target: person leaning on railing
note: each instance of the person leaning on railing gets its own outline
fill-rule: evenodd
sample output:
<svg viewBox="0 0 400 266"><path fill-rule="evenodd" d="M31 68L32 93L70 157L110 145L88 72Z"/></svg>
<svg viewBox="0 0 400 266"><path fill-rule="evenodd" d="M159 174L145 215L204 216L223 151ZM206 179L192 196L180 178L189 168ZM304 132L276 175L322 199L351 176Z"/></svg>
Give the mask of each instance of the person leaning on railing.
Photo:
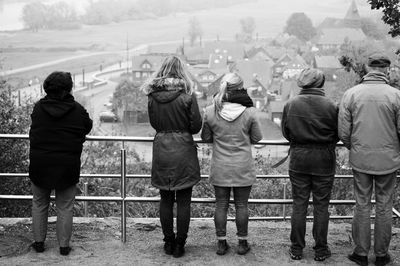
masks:
<svg viewBox="0 0 400 266"><path fill-rule="evenodd" d="M151 126L157 131L153 144L153 152L151 178L152 185L160 189L160 218L164 239L164 252L177 258L183 256L185 251L184 247L186 242L190 221L190 213L192 189L194 185L200 181L200 168L197 153L197 146L193 139L192 134L198 133L201 128L201 117L191 81L185 66L177 56L168 56L163 62L160 68L151 79L146 82L142 88L148 96L148 109ZM173 222L173 209L175 198L177 203L177 233L175 238Z"/></svg>
<svg viewBox="0 0 400 266"><path fill-rule="evenodd" d="M31 125L29 134L30 146L30 154L29 177L32 182L33 199L32 204L32 223L34 240L33 247L38 253L45 250L44 242L46 238L48 218L48 212L51 191L55 189L55 200L57 213L56 232L61 255L68 255L71 250L69 244L72 233L73 211L73 206L80 174L80 158L85 137L92 128L92 122L86 110L71 95L73 84L70 73L64 72L52 72L45 80L43 86L46 96L38 101L35 105L31 117Z"/></svg>
<svg viewBox="0 0 400 266"><path fill-rule="evenodd" d="M371 224L370 220L371 208L371 198L373 187L375 188L376 212L374 232L374 252L376 256L375 265L380 266L388 264L391 259L388 251L392 233L392 217L393 195L396 182L396 172L400 167L400 91L388 85L388 73L391 61L385 54L377 53L371 55L368 59L369 73L364 76L359 84L345 92L340 104L339 115L339 135L346 148L350 149L349 161L353 170L354 182L354 195L356 202L355 212L352 225L352 234L355 246L353 253L347 257L360 265L368 265L368 255L371 244Z"/></svg>
<svg viewBox="0 0 400 266"><path fill-rule="evenodd" d="M299 75L297 85L302 88L299 94L287 102L284 108L281 123L282 134L290 142L290 150L289 175L292 186L293 208L291 219L291 232L290 236L291 244L289 252L292 259L297 260L302 259L305 244L306 218L308 204L311 192L313 196L313 212L314 218L312 231L315 242L314 248L315 252L314 260L323 261L332 255L327 243L327 237L329 221L329 215L328 208L334 179L336 159L335 146L338 140L337 127L338 107L325 96L323 86L325 82L325 77L322 71L308 68L303 70Z"/></svg>
<svg viewBox="0 0 400 266"><path fill-rule="evenodd" d="M238 242L237 254L244 255L249 252L250 248L248 241L248 222L249 218L248 209L248 201L252 186L256 179L255 167L251 149L251 144L255 144L262 139L262 135L257 117L256 110L253 106L253 102L243 87L243 81L240 76L234 73L227 73L222 79L219 92L214 97L212 105L205 109L203 128L201 134L201 138L208 143L213 143L213 149L210 170L210 181L215 190L216 204L214 219L215 223L217 240L217 255L225 255L229 248L226 237L226 233L227 215L231 190L233 191L236 214L236 222Z"/></svg>

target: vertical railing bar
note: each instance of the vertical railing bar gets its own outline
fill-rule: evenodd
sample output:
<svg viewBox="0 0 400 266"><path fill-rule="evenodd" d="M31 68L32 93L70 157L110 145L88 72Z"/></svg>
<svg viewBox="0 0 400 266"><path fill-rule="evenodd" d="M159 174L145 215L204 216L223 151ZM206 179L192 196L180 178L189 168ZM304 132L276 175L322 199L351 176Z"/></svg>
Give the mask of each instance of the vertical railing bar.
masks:
<svg viewBox="0 0 400 266"><path fill-rule="evenodd" d="M84 216L87 217L88 217L88 203L86 200L84 203ZM88 182L84 182L84 196L88 196Z"/></svg>
<svg viewBox="0 0 400 266"><path fill-rule="evenodd" d="M124 244L126 241L126 200L125 202L126 196L126 151L125 149L121 149L121 200L121 240Z"/></svg>
<svg viewBox="0 0 400 266"><path fill-rule="evenodd" d="M286 190L287 184L286 180L285 178L283 185L283 200L286 200L287 194L286 196L286 192L287 188ZM285 222L286 218L286 204L283 204L283 219Z"/></svg>

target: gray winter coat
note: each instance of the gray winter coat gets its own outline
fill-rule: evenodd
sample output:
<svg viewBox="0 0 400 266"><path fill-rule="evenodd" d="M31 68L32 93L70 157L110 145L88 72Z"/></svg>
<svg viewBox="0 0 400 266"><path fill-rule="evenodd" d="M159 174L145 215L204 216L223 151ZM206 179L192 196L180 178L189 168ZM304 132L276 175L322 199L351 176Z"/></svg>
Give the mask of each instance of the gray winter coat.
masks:
<svg viewBox="0 0 400 266"><path fill-rule="evenodd" d="M387 80L384 74L377 72L369 72L363 79L361 83L345 92L340 105L338 125L339 127L339 137L350 151L350 164L356 170L363 173L381 175L391 173L400 168L400 145L399 141L400 127L400 91L388 85Z"/></svg>
<svg viewBox="0 0 400 266"><path fill-rule="evenodd" d="M223 119L220 114L216 114L214 106L210 106L205 109L203 128L201 134L202 139L206 142L213 143L213 149L210 173L210 181L212 185L227 187L237 187L250 186L255 182L256 176L254 162L251 150L251 144L256 143L262 139L262 135L259 124L256 118L256 109L253 107L245 108L238 104L230 103L225 103L223 108L225 115Z"/></svg>

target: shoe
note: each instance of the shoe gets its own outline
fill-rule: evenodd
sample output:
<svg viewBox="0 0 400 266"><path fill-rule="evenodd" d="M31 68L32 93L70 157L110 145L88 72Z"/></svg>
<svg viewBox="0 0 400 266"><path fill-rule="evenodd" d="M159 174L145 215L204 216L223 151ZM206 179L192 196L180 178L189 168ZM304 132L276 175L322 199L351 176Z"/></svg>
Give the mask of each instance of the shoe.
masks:
<svg viewBox="0 0 400 266"><path fill-rule="evenodd" d="M329 258L330 256L331 258L331 252L329 248L327 247L328 248L322 251L323 252L318 252L318 255L316 252L314 259L315 261L319 261L320 262L325 260Z"/></svg>
<svg viewBox="0 0 400 266"><path fill-rule="evenodd" d="M229 248L229 245L228 245L226 240L218 240L217 247L217 249L216 254L219 255L225 255L227 252Z"/></svg>
<svg viewBox="0 0 400 266"><path fill-rule="evenodd" d="M37 253L41 253L44 252L45 248L44 247L44 242L35 242L32 244L33 250L34 248Z"/></svg>
<svg viewBox="0 0 400 266"><path fill-rule="evenodd" d="M384 255L386 256L376 256L376 258L375 265L378 266L384 266L388 264L389 262L390 264L391 258L389 254Z"/></svg>
<svg viewBox="0 0 400 266"><path fill-rule="evenodd" d="M247 240L240 239L239 242L237 253L237 254L242 255L244 255L250 251L250 248L248 244Z"/></svg>
<svg viewBox="0 0 400 266"><path fill-rule="evenodd" d="M166 241L164 245L164 248L165 254L170 255L172 255L174 251L175 245L175 241Z"/></svg>
<svg viewBox="0 0 400 266"><path fill-rule="evenodd" d="M367 256L363 256L357 255L357 254L353 252L352 254L348 255L348 259L356 263L361 266L368 266L368 258Z"/></svg>
<svg viewBox="0 0 400 266"><path fill-rule="evenodd" d="M72 249L72 248L68 246L66 247L60 247L60 254L64 256L70 255L69 254Z"/></svg>
<svg viewBox="0 0 400 266"><path fill-rule="evenodd" d="M304 257L303 256L302 254L294 254L292 250L290 248L289 252L290 258L293 260L300 260Z"/></svg>
<svg viewBox="0 0 400 266"><path fill-rule="evenodd" d="M182 243L184 244L180 243L177 243L174 249L173 253L173 257L178 258L183 256L185 252L184 245L186 244Z"/></svg>

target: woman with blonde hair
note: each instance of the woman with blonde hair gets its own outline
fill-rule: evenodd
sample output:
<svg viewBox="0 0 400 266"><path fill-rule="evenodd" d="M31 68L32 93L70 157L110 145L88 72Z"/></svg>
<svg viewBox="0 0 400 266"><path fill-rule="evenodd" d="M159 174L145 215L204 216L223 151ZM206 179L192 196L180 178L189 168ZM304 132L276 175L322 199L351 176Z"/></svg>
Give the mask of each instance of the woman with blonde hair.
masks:
<svg viewBox="0 0 400 266"><path fill-rule="evenodd" d="M234 73L228 73L223 77L219 92L215 95L212 105L206 108L204 116L203 128L201 134L202 139L206 142L213 143L213 149L210 173L210 181L215 190L216 204L214 219L218 241L217 246L217 255L225 255L229 248L226 239L226 233L227 213L229 205L230 192L233 191L236 214L236 220L237 234L239 241L237 253L244 256L250 249L247 241L248 233L248 208L247 206L251 188L256 179L255 168L250 145L256 143L262 139L262 135L253 103L243 86L243 81L240 76Z"/></svg>
<svg viewBox="0 0 400 266"><path fill-rule="evenodd" d="M153 146L153 152L151 178L152 185L160 189L160 219L164 236L164 252L177 258L183 256L190 220L190 209L192 188L200 179L200 169L197 154L197 148L192 136L201 130L201 117L196 98L193 92L193 85L182 61L177 56L168 56L163 62L160 68L151 79L142 86L148 97L148 111L151 125L156 131ZM174 201L177 201L177 233L175 237L173 222L173 209Z"/></svg>

